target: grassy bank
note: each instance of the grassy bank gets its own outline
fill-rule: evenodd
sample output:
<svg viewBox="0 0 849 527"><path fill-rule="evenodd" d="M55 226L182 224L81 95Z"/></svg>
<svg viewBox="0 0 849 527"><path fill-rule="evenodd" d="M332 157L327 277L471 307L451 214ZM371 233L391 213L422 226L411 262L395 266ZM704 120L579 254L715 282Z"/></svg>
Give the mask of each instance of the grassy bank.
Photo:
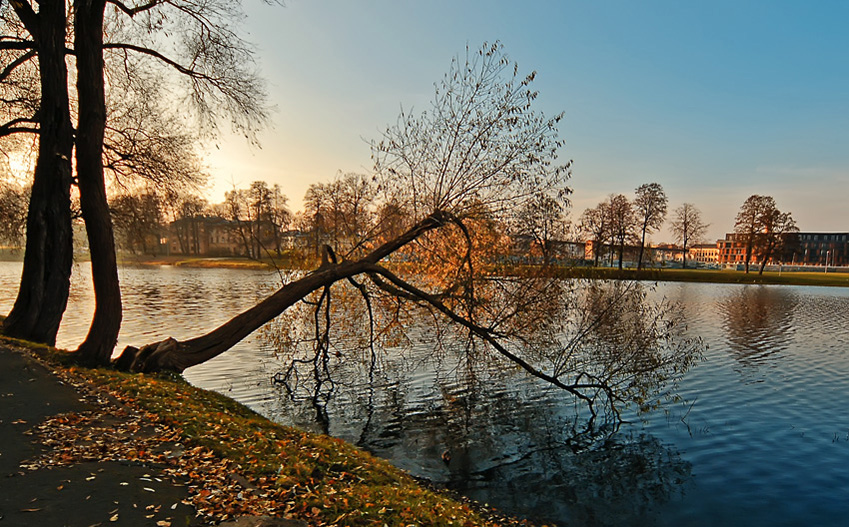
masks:
<svg viewBox="0 0 849 527"><path fill-rule="evenodd" d="M94 392L104 399L117 400L115 415L122 415L127 408L161 436L161 445L136 446L121 455L128 460L151 463L177 463L171 451L180 450L180 469L172 472L189 480L193 505L212 522L243 515L267 515L300 519L311 525L381 525L485 526L526 524L499 515L493 510L463 502L423 486L403 471L341 440L275 424L223 395L193 387L177 376L128 374L105 369L88 369L60 365L67 354L47 351L42 347L32 349L52 363L53 368L83 392ZM74 420L63 417L62 424Z"/></svg>
<svg viewBox="0 0 849 527"><path fill-rule="evenodd" d="M638 271L634 269L590 268L577 267L569 269L563 269L558 273L565 278L623 279L632 280L698 282L709 283L758 284L833 286L849 287L849 273L777 272L764 272L762 276L755 272L745 273L741 271L727 270L663 269L651 269Z"/></svg>
<svg viewBox="0 0 849 527"><path fill-rule="evenodd" d="M564 278L615 279L633 280L747 284L802 285L849 287L849 273L793 272L765 272L760 276L754 271L747 274L741 271L727 270L681 269L649 269L638 271L634 269L627 269L579 267L556 268L555 274ZM225 258L190 258L179 256L152 258L128 258L121 261L122 265L166 265L201 268L260 269L275 269L275 264L281 268L298 269L312 269L309 263L294 260L274 262L270 260L254 260L233 257ZM530 271L531 267L513 266L495 271L510 274L522 274Z"/></svg>
<svg viewBox="0 0 849 527"><path fill-rule="evenodd" d="M172 256L163 256L161 257L124 257L119 260L119 265L130 266L166 266L201 268L221 268L254 270L259 269L275 269L271 261L253 260L245 258L231 257L214 258L198 257Z"/></svg>

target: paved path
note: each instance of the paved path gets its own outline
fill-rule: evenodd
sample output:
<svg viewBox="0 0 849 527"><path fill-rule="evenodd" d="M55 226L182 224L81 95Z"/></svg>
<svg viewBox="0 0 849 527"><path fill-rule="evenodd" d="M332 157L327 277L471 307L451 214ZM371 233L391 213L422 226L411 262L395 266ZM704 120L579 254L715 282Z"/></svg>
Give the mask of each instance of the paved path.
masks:
<svg viewBox="0 0 849 527"><path fill-rule="evenodd" d="M71 466L44 468L33 470L20 465L46 451L26 431L52 416L66 412L79 412L92 409L74 389L60 382L58 378L38 362L0 342L0 526L32 527L86 527L100 525L180 527L199 524L193 508L182 503L188 496L188 489L163 477L157 467L128 462L83 462Z"/></svg>

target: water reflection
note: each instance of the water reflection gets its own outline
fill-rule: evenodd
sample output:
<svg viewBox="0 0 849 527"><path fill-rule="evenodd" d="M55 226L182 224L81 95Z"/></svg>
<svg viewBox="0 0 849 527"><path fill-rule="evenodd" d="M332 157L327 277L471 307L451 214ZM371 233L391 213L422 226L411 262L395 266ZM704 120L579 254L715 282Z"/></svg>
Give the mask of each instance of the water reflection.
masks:
<svg viewBox="0 0 849 527"><path fill-rule="evenodd" d="M465 361L466 341L435 338L442 327L424 334L392 335L375 354L376 369L371 371L368 346L340 377L326 410L328 431L365 447L404 468L511 512L573 526L617 525L704 526L844 525L849 514L849 484L845 467L849 465L849 410L845 396L849 391L849 288L783 287L661 283L655 295L681 300L690 329L709 343L706 360L690 371L681 383L682 394L695 404L674 406L629 423L606 441L594 442L573 434L577 409L561 396L507 364L493 363L493 370ZM126 269L120 270L126 310L120 343L136 344L173 336L184 339L210 329L250 304L280 278L272 274L246 271L172 268ZM274 357L274 350L258 339L248 339L231 352L186 371L186 378L195 385L222 392L283 423L319 430L307 389L297 405L269 379L286 365ZM74 279L73 301L60 330L60 345L72 347L82 340L91 318L92 292L83 265ZM20 276L20 264L0 264L0 309L11 309ZM203 283L205 297L192 306L182 301ZM440 455L450 449L451 461L446 465Z"/></svg>
<svg viewBox="0 0 849 527"><path fill-rule="evenodd" d="M654 523L657 507L682 493L685 484L691 477L691 464L683 460L679 453L667 447L654 437L644 435L639 437L613 437L601 447L576 454L564 454L562 447L555 445L535 450L515 462L498 466L479 473L475 479L451 480L448 486L476 499L485 501L495 499L499 506L506 509L530 511L533 519L568 525L641 525ZM501 489L496 496L492 494L491 488Z"/></svg>
<svg viewBox="0 0 849 527"><path fill-rule="evenodd" d="M518 368L514 363L486 352L461 333L410 321L404 326L405 339L392 339L398 345L375 348L362 344L370 339L352 330L369 324L349 324L321 344L334 352L316 355L308 334L319 325L304 312L307 332L293 336L292 317L267 327L260 335L264 346L277 346L279 354L293 361L276 375L278 395L286 401L280 419L300 427L344 438L417 475L517 514L584 525L606 525L619 519L639 517L670 498L689 477L690 468L672 448L647 435L636 437L614 434L617 427L587 426L586 406L581 401ZM615 283L606 288L597 284L570 300L584 307L559 326L583 334L581 343L574 342L568 350L570 364L629 364L622 359L643 349L655 350L652 337L666 307L647 301L644 290ZM338 305L333 315L349 321L362 319L355 302ZM536 355L563 363L562 355L541 348ZM534 341L559 343L572 337L542 335ZM624 303L611 310L606 294L617 298Z"/></svg>
<svg viewBox="0 0 849 527"><path fill-rule="evenodd" d="M723 317L722 326L726 336L729 350L737 361L746 369L755 369L766 364L774 365L793 339L793 334L795 330L794 315L798 299L792 287L745 286L736 290L718 303Z"/></svg>

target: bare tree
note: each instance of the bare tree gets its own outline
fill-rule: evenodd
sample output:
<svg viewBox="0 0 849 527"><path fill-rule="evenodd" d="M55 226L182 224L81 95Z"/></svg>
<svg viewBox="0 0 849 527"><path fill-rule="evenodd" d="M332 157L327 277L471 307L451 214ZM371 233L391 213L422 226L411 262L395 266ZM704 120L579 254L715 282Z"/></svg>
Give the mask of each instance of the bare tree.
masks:
<svg viewBox="0 0 849 527"><path fill-rule="evenodd" d="M638 260L638 270L642 269L646 235L651 233L661 228L666 217L668 200L666 195L661 185L657 183L641 184L636 190L636 194L633 204L634 211L638 229L640 233L640 246Z"/></svg>
<svg viewBox="0 0 849 527"><path fill-rule="evenodd" d="M2 110L6 122L0 123L0 136L6 137L12 134L38 134L38 147L26 228L27 235L21 284L14 306L3 323L3 332L8 335L53 345L68 300L72 259L72 244L70 190L72 178L72 163L73 135L68 87L68 69L65 61L66 47L66 5L61 2L42 2L36 12L31 2L17 1L0 5L0 18L3 33L0 39L0 51L4 59L0 79L4 102Z"/></svg>
<svg viewBox="0 0 849 527"><path fill-rule="evenodd" d="M208 204L205 199L191 192L178 192L170 196L173 205L170 214L172 219L171 226L171 231L177 238L180 250L184 254L199 254L201 247L201 222L208 209Z"/></svg>
<svg viewBox="0 0 849 527"><path fill-rule="evenodd" d="M10 181L2 181L0 185L0 241L14 248L21 247L25 239L27 212L30 190Z"/></svg>
<svg viewBox="0 0 849 527"><path fill-rule="evenodd" d="M125 350L115 365L132 371L181 370L220 355L251 332L293 307L309 313L314 323L313 354L308 363L322 379L332 358L331 329L334 323L334 300L360 298L365 310L370 343L379 335L377 310L386 308L388 318L403 327L401 312L409 309L437 320L447 320L473 347L490 352L586 402L595 416L595 397L602 397L611 409L642 394L628 390L683 370L698 350L690 346L672 351L659 340L651 340L660 349L639 344L629 356L627 368L621 361L593 361L594 370L578 360L580 344L591 329L583 326L569 343L549 341L561 351L549 355L536 344L557 335L569 318L552 308L552 292L568 284L538 276L501 277L489 271L487 253L502 221L510 220L512 211L541 193L563 193L569 166L557 163L559 116L549 120L531 109L537 93L529 89L535 75L520 77L497 43L467 54L464 60L455 60L448 75L436 87L435 103L429 111L415 116L406 112L373 146L381 204L373 222L385 223L392 210L405 213L404 219L394 224L407 226L399 235L377 237L349 248L343 259L331 246L325 246L321 265L310 273L292 279L271 296L207 334L182 342L172 339ZM608 305L592 320L597 320L616 306ZM530 328L550 330L534 332L544 340L529 337Z"/></svg>
<svg viewBox="0 0 849 527"><path fill-rule="evenodd" d="M635 219L633 208L631 203L623 194L612 195L609 196L607 203L607 211L609 215L609 221L611 238L617 249L618 263L618 267L621 271L623 267L623 260L626 245L632 241L635 237L634 233Z"/></svg>
<svg viewBox="0 0 849 527"><path fill-rule="evenodd" d="M799 231L795 221L789 212L782 212L776 208L765 210L761 218L763 228L758 238L757 249L758 257L761 263L758 274L762 275L766 265L776 253L780 252L784 246L790 242L794 234Z"/></svg>
<svg viewBox="0 0 849 527"><path fill-rule="evenodd" d="M605 242L610 239L611 228L610 219L610 215L607 202L602 202L594 208L586 209L582 214L580 221L580 230L591 237L593 250L594 264L597 268L599 264L602 248Z"/></svg>
<svg viewBox="0 0 849 527"><path fill-rule="evenodd" d="M746 199L737 215L734 229L738 242L744 244L745 250L745 272L749 273L749 266L753 256L757 256L763 233L767 226L766 221L777 209L774 198L760 195L753 195Z"/></svg>
<svg viewBox="0 0 849 527"><path fill-rule="evenodd" d="M526 202L518 212L514 227L516 234L528 237L541 253L543 266L548 266L551 262L556 242L564 240L568 230L568 224L566 218L566 207L569 201L563 202L544 194L539 194Z"/></svg>
<svg viewBox="0 0 849 527"><path fill-rule="evenodd" d="M671 224L671 229L676 240L682 244L683 256L683 268L686 268L687 251L693 242L698 243L703 237L709 226L702 221L700 211L693 204L685 203L675 209Z"/></svg>
<svg viewBox="0 0 849 527"><path fill-rule="evenodd" d="M247 190L235 188L225 194L223 209L224 217L234 225L233 233L241 239L245 255L250 258L274 257L273 250L280 254L282 231L291 221L291 214L286 205L288 199L280 190L279 186L269 187L265 181L254 181Z"/></svg>
<svg viewBox="0 0 849 527"><path fill-rule="evenodd" d="M304 197L305 215L309 220L309 228L312 233L317 252L325 244L330 245L338 254L347 254L354 250L362 243L370 239L376 204L376 188L367 176L350 173L343 175L339 175L330 183L313 183L308 189Z"/></svg>
<svg viewBox="0 0 849 527"><path fill-rule="evenodd" d="M240 2L223 0L199 4L177 0L132 4L102 0L69 5L50 2L50 10L26 0L0 6L4 34L0 40L0 50L10 61L0 75L1 88L14 90L18 103L6 107L19 111L0 127L0 134L38 132L40 162L36 165L30 211L34 224L28 227L27 247L18 301L4 324L4 332L52 344L66 305L70 271L72 238L70 224L71 153L73 147L82 214L87 224L96 294L95 314L89 334L80 347L78 357L91 362L107 361L120 327L121 306L114 252L114 237L109 219L103 163L112 167L143 166L138 161L139 141L126 135L110 149L105 77L111 71L133 76L141 72L160 71L157 84L174 88L183 80L187 102L180 110L195 115L204 133L214 133L223 118L230 117L234 126L251 136L265 118L264 93L253 70L250 48L239 38L232 21L240 19ZM69 97L69 79L65 59L67 53L76 57L76 98ZM143 142L153 144L157 138L171 138L170 146L180 143L179 135L159 135L153 130ZM76 134L72 135L72 98L77 121ZM123 86L114 75L108 85L113 90ZM28 75L41 83L24 82ZM106 32L114 41L103 41ZM147 147L147 152L165 152ZM107 4L117 7L107 11Z"/></svg>
<svg viewBox="0 0 849 527"><path fill-rule="evenodd" d="M155 192L149 189L143 189L136 192L129 192L114 196L110 200L110 213L114 223L119 245L134 254L147 254L155 256L159 247L159 241L164 228L164 209L160 196Z"/></svg>

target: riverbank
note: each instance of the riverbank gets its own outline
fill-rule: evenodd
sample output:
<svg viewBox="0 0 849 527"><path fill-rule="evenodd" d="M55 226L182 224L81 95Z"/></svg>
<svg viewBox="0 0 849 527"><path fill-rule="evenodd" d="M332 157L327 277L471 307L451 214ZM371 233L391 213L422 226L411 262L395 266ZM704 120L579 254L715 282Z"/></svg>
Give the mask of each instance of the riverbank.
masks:
<svg viewBox="0 0 849 527"><path fill-rule="evenodd" d="M63 353L3 339L0 343L0 371L5 372L0 447L3 471L13 477L2 479L2 516L18 525L57 525L71 518L83 525L113 522L122 525L194 525L217 524L245 516L291 519L290 525L451 525L484 526L529 524L503 517L484 507L461 502L424 487L403 471L338 439L308 433L275 424L223 395L193 387L177 376L130 375L103 369L83 369L61 364Z"/></svg>
<svg viewBox="0 0 849 527"><path fill-rule="evenodd" d="M682 269L646 269L639 271L635 269L593 268L576 267L562 269L559 275L565 278L621 279L630 280L694 282L701 283L758 284L781 285L809 285L816 286L849 287L849 273L782 272L766 271L760 276L756 271L748 273L732 270Z"/></svg>
<svg viewBox="0 0 849 527"><path fill-rule="evenodd" d="M275 269L274 263L269 260L254 260L246 258L228 257L213 258L209 257L165 256L157 257L145 257L125 256L119 259L119 265L128 266L168 266L198 268L226 268L230 269L269 270Z"/></svg>
<svg viewBox="0 0 849 527"><path fill-rule="evenodd" d="M565 278L609 279L655 281L671 281L705 283L758 284L783 285L809 285L818 286L849 287L849 273L797 272L783 272L765 271L761 276L755 271L748 273L732 270L686 269L646 269L638 271L634 269L597 268L576 266L576 267L555 267L556 275ZM302 262L273 262L269 260L255 260L234 257L212 258L173 256L150 258L125 258L121 260L121 265L155 266L164 265L198 268L259 269L275 270L275 264L283 268L308 269ZM535 267L516 266L501 271L510 274L522 274L530 271L537 272Z"/></svg>

